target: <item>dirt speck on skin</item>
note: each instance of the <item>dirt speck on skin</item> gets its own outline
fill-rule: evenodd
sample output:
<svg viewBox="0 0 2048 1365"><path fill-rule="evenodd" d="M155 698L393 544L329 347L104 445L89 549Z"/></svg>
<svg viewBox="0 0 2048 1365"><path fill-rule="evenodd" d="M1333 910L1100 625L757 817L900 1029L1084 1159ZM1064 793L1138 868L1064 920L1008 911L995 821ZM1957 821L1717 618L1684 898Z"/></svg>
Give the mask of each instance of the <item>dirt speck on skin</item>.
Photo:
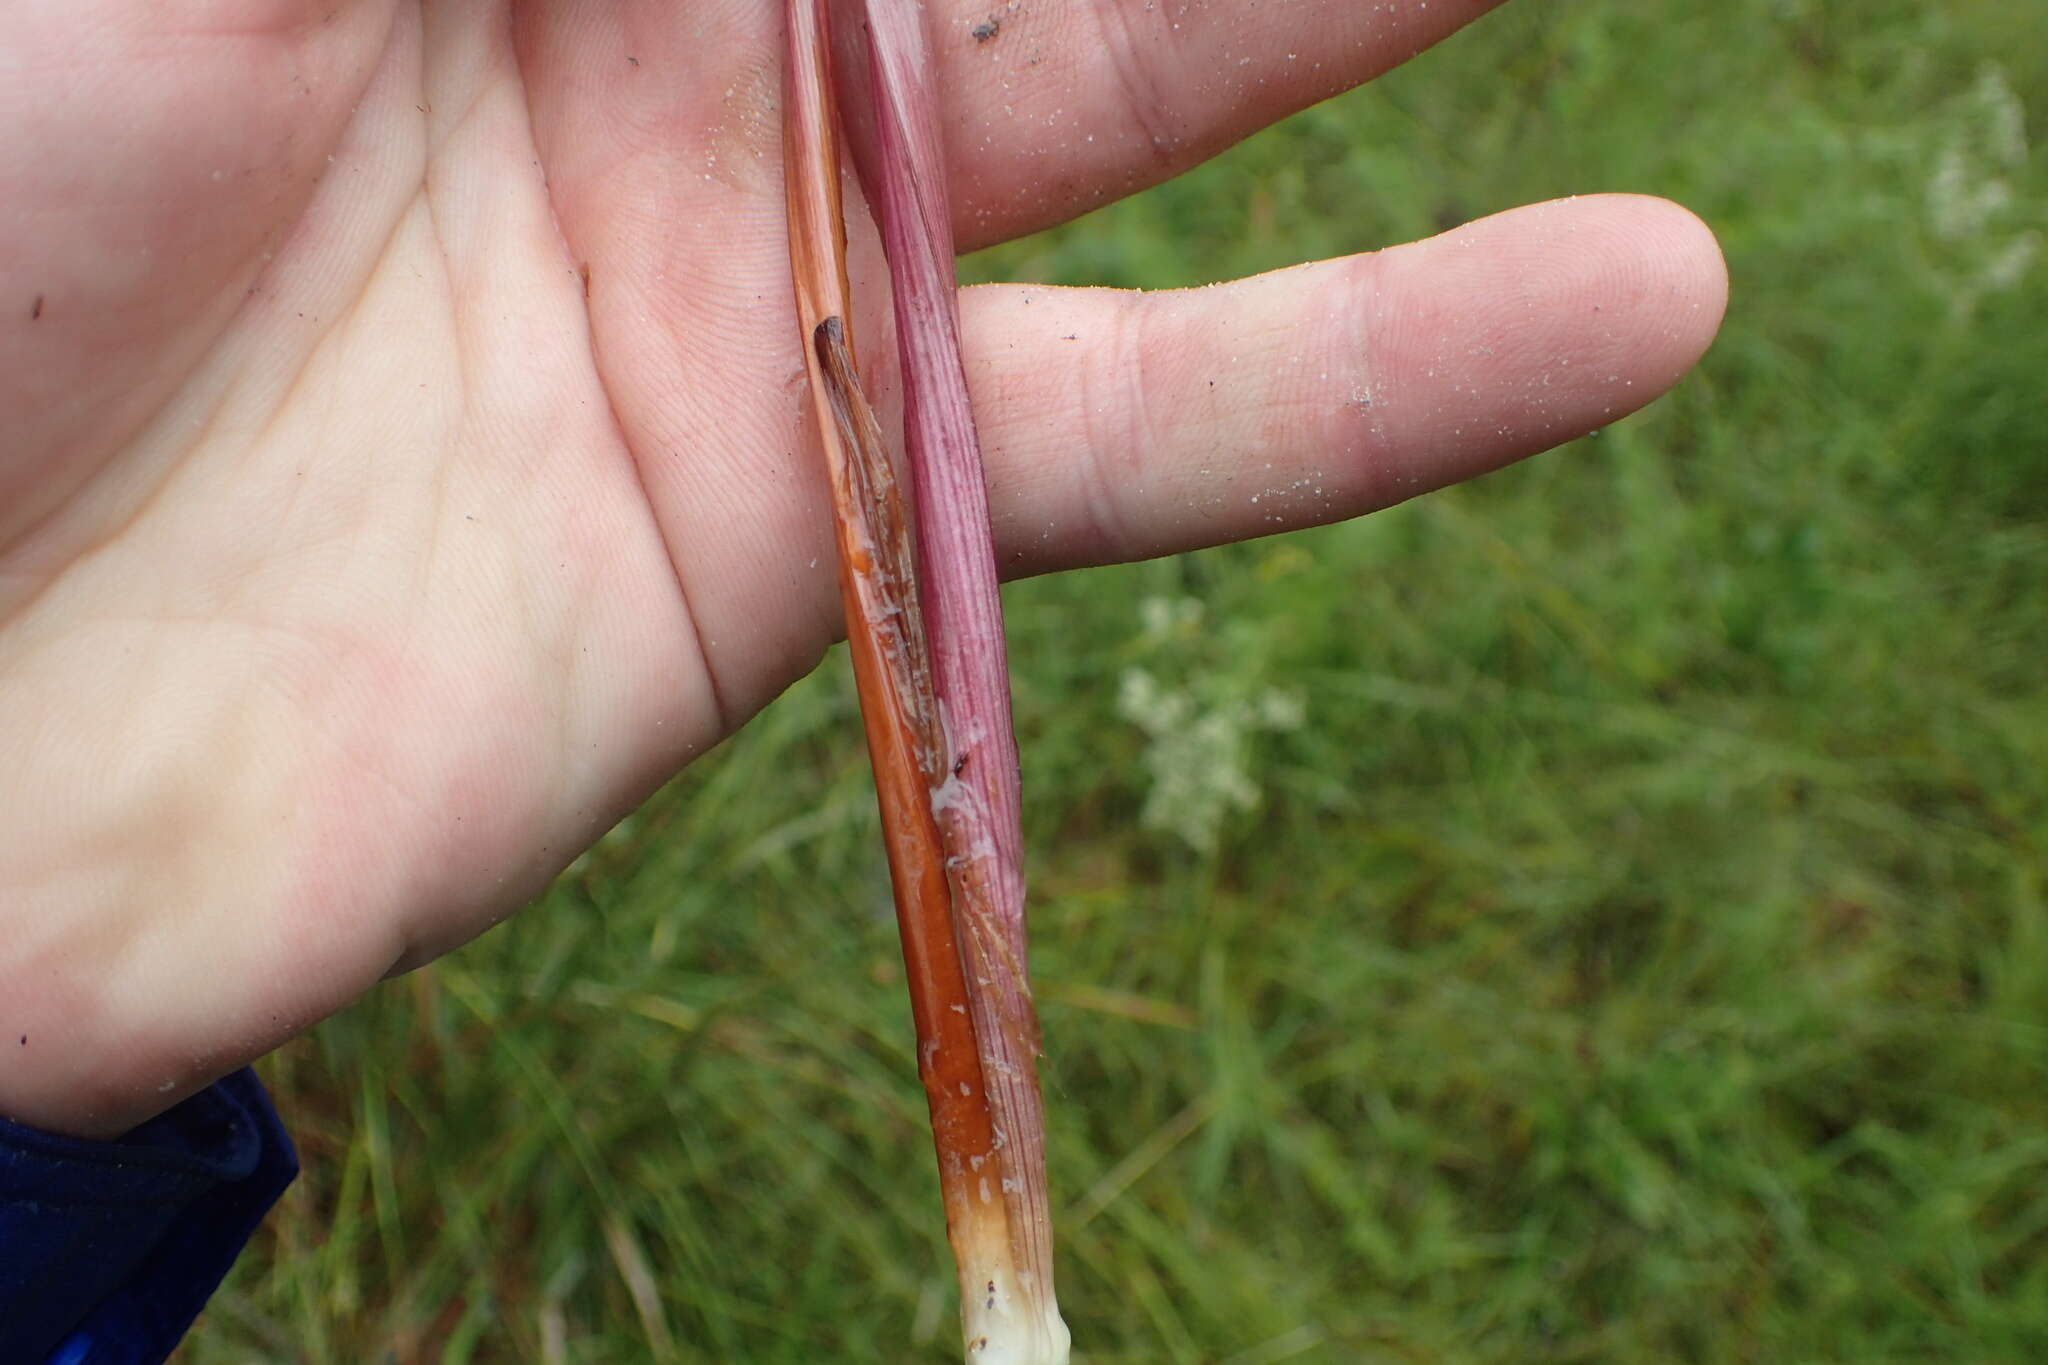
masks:
<svg viewBox="0 0 2048 1365"><path fill-rule="evenodd" d="M714 122L708 127L701 170L702 177L742 189L759 189L781 184L782 111L780 66L763 57L731 72L731 82L720 95Z"/></svg>
<svg viewBox="0 0 2048 1365"><path fill-rule="evenodd" d="M996 38L1000 32L1002 27L1000 18L991 14L989 17L976 24L970 29L970 33L977 45L984 45Z"/></svg>

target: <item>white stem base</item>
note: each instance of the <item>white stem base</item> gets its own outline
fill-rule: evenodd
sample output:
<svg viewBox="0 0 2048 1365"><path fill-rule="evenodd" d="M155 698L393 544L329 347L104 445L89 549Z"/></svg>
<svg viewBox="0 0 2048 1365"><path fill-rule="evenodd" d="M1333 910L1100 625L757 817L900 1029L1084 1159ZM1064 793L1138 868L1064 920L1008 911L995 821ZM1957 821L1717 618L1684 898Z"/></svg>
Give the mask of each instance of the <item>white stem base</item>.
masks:
<svg viewBox="0 0 2048 1365"><path fill-rule="evenodd" d="M1071 1337L1055 1306L1043 1293L1027 1293L1018 1273L1005 1264L977 1276L978 1283L963 1282L962 1325L967 1365L1068 1365Z"/></svg>

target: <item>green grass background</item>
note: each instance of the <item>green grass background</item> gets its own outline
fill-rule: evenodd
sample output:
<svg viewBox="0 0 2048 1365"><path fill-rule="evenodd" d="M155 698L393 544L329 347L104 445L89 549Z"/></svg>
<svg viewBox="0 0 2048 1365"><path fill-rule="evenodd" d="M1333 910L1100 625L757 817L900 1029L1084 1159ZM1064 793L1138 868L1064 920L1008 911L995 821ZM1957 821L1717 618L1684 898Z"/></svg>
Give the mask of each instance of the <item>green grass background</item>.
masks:
<svg viewBox="0 0 2048 1365"><path fill-rule="evenodd" d="M1562 452L1352 525L1010 589L1065 1307L1084 1362L2030 1361L2048 1359L2048 334L2048 260L2004 282L1996 260L2048 221L2045 159L2012 156L2010 95L2048 140L2048 15L2032 4L1884 0L1556 0L1512 6L1370 88L1305 113L1170 187L967 264L972 275L1164 287L1396 242L1521 202L1596 189L1663 193L1706 216L1730 255L1734 302L1720 343L1673 397ZM308 1165L187 1346L185 1362L932 1362L957 1358L950 1274L851 685L840 656L602 841L531 911L442 963L386 988L265 1064ZM1300 702L1306 723L1237 736L1257 808L1229 813L1205 850L1143 819L1172 756L1117 706L1121 679L1140 668L1199 715L1278 690ZM1193 598L1203 619L1146 628L1139 603Z"/></svg>

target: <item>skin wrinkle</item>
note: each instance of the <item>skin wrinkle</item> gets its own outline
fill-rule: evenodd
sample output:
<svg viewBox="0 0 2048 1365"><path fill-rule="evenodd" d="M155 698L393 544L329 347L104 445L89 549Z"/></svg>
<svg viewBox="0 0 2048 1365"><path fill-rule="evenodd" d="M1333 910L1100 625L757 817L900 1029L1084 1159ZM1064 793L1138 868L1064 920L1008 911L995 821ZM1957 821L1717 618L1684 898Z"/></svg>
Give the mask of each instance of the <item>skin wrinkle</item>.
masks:
<svg viewBox="0 0 2048 1365"><path fill-rule="evenodd" d="M609 271L600 283L594 275L582 317L584 350L605 406L607 424L615 433L643 503L652 517L656 504L643 451L663 448L657 443L634 443L611 384L604 382L603 343L599 316L613 296ZM729 700L711 651L673 538L657 516L654 527L680 607L682 635L687 638L698 676L702 679L715 733L729 733L743 718ZM511 34L513 67L521 73L522 108L527 134L542 169L545 206L566 263L590 259L595 243L583 243L581 255L563 224L555 184L541 139L533 99L537 45L520 43L516 14Z"/></svg>
<svg viewBox="0 0 2048 1365"><path fill-rule="evenodd" d="M664 542L699 636L706 674L719 699L721 723L732 723L781 689L781 676L792 667L807 669L842 629L835 601L790 604L815 607L831 628L821 638L803 643L800 653L774 661L772 683L762 676L762 661L742 658L730 646L748 640L759 628L759 616L751 612L708 619L697 610L696 593L725 591L736 576L776 575L774 567L797 543L828 564L831 560L822 463L798 405L733 412L722 387L705 385L687 398L687 419L664 424L682 428L674 439L644 428L634 448L659 517ZM780 483L793 476L809 493L802 540L789 531L798 509L746 502L724 507L735 491ZM690 374L709 371L702 348L690 347L683 363ZM677 532L692 527L714 533L683 537ZM709 433L713 439L692 439L696 432Z"/></svg>
<svg viewBox="0 0 2048 1365"><path fill-rule="evenodd" d="M148 518L153 508L175 481L194 451L214 435L229 401L230 389L226 384L193 393L189 383L184 391L173 391L162 407L143 421L126 460L117 453L97 469L102 479L119 463L133 470L132 476L117 480L111 496L89 487L83 495L55 503L42 518L22 528L11 541L0 541L0 553L9 563L8 578L33 577L36 560L63 561L63 568L28 587L22 596L9 589L0 592L0 625L30 618L40 600L64 575L90 562L100 551L129 534ZM240 305L232 300L250 293L253 287L239 282L215 301L223 330L232 325ZM153 442L152 428L161 429L172 417L191 428L180 443ZM258 263L241 272L241 280L256 280L262 269ZM152 468L148 450L165 447ZM197 413L183 412L196 396L200 409Z"/></svg>
<svg viewBox="0 0 2048 1365"><path fill-rule="evenodd" d="M417 105L425 134L425 188L431 191L434 167L447 161L449 145L471 129L483 115L485 102L493 92L486 86L469 91L452 113L444 115L445 103L436 100L425 84L426 74L423 70L420 97Z"/></svg>
<svg viewBox="0 0 2048 1365"><path fill-rule="evenodd" d="M449 483L454 470L445 467L428 481L428 498L423 514L425 539L415 562L412 604L427 601L426 584L431 581L442 550L449 509ZM476 321L468 309L455 308L455 324L446 330L452 350L455 394L452 426L458 444L477 426L474 402L476 391L469 334ZM443 285L451 298L461 295L435 205L433 162L424 167L422 185L415 202L426 218L426 232L433 249L426 253L427 259L441 266Z"/></svg>
<svg viewBox="0 0 2048 1365"><path fill-rule="evenodd" d="M173 17L185 21L175 32L157 30L164 39L213 39L221 37L301 38L307 31L327 26L335 16L334 0L203 0L182 0Z"/></svg>
<svg viewBox="0 0 2048 1365"><path fill-rule="evenodd" d="M1136 306L1112 314L1110 344L1094 349L1082 370L1082 466L1087 493L1081 506L1093 536L1113 553L1138 541L1124 506L1132 496L1142 496L1147 480L1141 453L1154 447L1157 436L1145 394L1145 383L1151 371L1149 323L1159 303L1155 297L1133 299ZM1115 413L1120 420L1106 424L1101 417Z"/></svg>
<svg viewBox="0 0 2048 1365"><path fill-rule="evenodd" d="M383 302L374 282L388 269L414 212L424 208L418 187L394 202L379 240L342 262L334 262L319 239L337 234L332 211L324 212L324 202L342 198L353 206L362 203L359 189L336 183L336 175L370 155L359 130L353 129L337 145L329 175L319 176L305 215L267 259L256 284L244 294L241 314L253 323L286 323L286 313L310 313L314 320L301 330L300 346L282 346L265 337L261 357L271 365L280 353L295 361L289 370L262 375L275 394L263 401L244 447L256 461L281 438L280 424L299 419L309 385L326 385L329 365L352 332L376 332L364 309ZM213 423L223 410L248 404L246 373L235 358L225 358L206 387L215 393ZM325 419L313 431L345 427L350 413L336 407L341 393L329 393ZM389 177L391 187L427 173L422 159L420 170ZM362 95L362 105L374 102L381 71ZM322 268L309 271L298 257L308 251ZM397 91L386 99L393 107L407 95ZM389 145L390 137L378 137L377 150ZM188 439L188 450L198 450L199 442Z"/></svg>
<svg viewBox="0 0 2048 1365"><path fill-rule="evenodd" d="M614 269L596 272L592 303L594 352L601 358L615 348L614 336L633 335L635 323L667 318L687 307L715 309L729 323L702 325L670 336L675 359L661 368L673 379L655 394L608 384L608 396L636 455L641 483L659 516L674 579L688 583L691 563L718 547L677 541L675 527L698 518L718 519L705 504L732 502L733 488L723 472L737 467L756 471L788 450L793 436L769 430L763 412L733 412L727 385L691 382L712 368L712 354L741 369L759 367L761 298L769 292L779 309L787 290L778 275L751 286L702 251L662 254L649 247L674 221L693 228L713 213L734 225L734 198L703 195L691 166L703 153L686 138L682 161L671 169L656 154L679 143L671 129L693 126L699 112L716 121L724 112L693 97L687 107L661 106L658 116L624 124L613 118L599 127L602 155L567 169L548 159L556 206L579 258L612 258ZM640 67L625 65L629 44L615 54L619 69L608 80L646 84L651 91L684 88L670 77L679 60L686 69L699 65L702 53L745 49L745 44L677 47L668 41L639 48ZM728 231L731 254L745 259L784 251L779 204L771 215L750 200L737 206L738 223ZM735 702L729 663L710 643L734 633L725 623L706 621L693 602L689 614L717 689L723 722L745 709ZM772 366L780 368L791 350L777 336ZM759 507L732 506L741 522L759 517ZM773 527L763 527L757 543L783 543ZM720 574L699 575L705 592L720 587ZM736 355L727 334L757 343ZM541 121L542 145L564 134ZM712 93L725 89L723 73L711 72ZM525 51L548 50L536 40ZM619 144L622 136L648 145Z"/></svg>
<svg viewBox="0 0 2048 1365"><path fill-rule="evenodd" d="M383 447L454 439L462 429L469 388L458 375L455 386L463 400L451 409L446 388L437 386L431 411L421 408L408 423L393 422L362 454L345 450L336 434L350 430L357 414L350 393L334 379L353 353L374 345L385 324L376 311L390 301L387 292L429 294L427 277L414 268L410 284L398 285L396 277L421 256L408 242L415 236L433 240L432 214L423 192L415 192L398 212L388 235L363 274L363 286L333 318L323 319L318 339L249 443L251 461L259 464L283 444L297 442L313 454L291 486L291 499L332 494L346 477L346 468L361 459L383 457L394 471L406 464L402 451ZM376 526L374 512L390 513L391 499L359 492L332 534L348 548L331 571L345 572L350 561L377 560L425 535L429 550L415 562L407 602L422 601L430 575L434 537L441 519L434 510L446 497L446 471L432 479L425 508L408 503L407 532L397 535ZM429 296L453 299L456 291L440 252L430 250L425 257L438 267ZM436 328L434 340L459 350L458 326Z"/></svg>
<svg viewBox="0 0 2048 1365"><path fill-rule="evenodd" d="M464 261L468 253L449 225L460 218L465 187L438 174L454 144L467 137L487 143L497 83L506 77L487 50L509 42L509 30L463 44L480 49L452 77L445 71L435 80L436 63L422 62L421 104L433 112L444 108L450 93L460 93L454 118L444 120L436 112L425 115L428 150L419 197L426 213L432 250L425 254L441 269L448 294L453 300L486 293L489 282L463 278L470 275L490 275L489 266ZM475 446L489 427L479 406L486 384L479 357L488 350L488 338L479 343L478 329L487 325L477 308L457 308L450 333L458 394L455 427L460 445ZM420 562L422 576L431 575L443 535L461 524L451 511L449 478L436 479L427 517L430 543ZM428 46L444 51L458 39L430 23L422 39ZM524 610L533 607L522 598Z"/></svg>
<svg viewBox="0 0 2048 1365"><path fill-rule="evenodd" d="M1143 133L1153 176L1163 180L1188 163L1190 150L1184 120L1177 116L1178 101L1166 95L1187 83L1191 73L1184 56L1188 41L1181 33L1180 16L1185 6L1171 0L1140 6L1121 0L1085 0L1081 7L1099 38L1102 60L1113 76L1108 85L1122 117L1107 126L1122 127L1125 121ZM1139 28L1139 15L1153 15L1149 26Z"/></svg>
<svg viewBox="0 0 2048 1365"><path fill-rule="evenodd" d="M1342 287L1329 290L1324 311L1333 319L1327 330L1334 340L1326 352L1349 360L1349 371L1340 363L1337 390L1326 396L1325 419L1311 428L1311 444L1322 444L1363 482L1365 500L1377 505L1393 505L1411 495L1400 490L1400 474L1388 436L1386 413L1399 396L1393 389L1393 369L1380 356L1384 333L1380 325L1381 255L1374 253L1341 263Z"/></svg>

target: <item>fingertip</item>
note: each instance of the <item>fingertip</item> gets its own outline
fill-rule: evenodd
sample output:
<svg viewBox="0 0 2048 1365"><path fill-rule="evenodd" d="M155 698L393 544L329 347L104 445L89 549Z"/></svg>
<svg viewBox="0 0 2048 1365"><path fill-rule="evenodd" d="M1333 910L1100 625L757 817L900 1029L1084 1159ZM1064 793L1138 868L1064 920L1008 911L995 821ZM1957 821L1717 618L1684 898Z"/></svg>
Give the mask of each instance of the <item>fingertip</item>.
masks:
<svg viewBox="0 0 2048 1365"><path fill-rule="evenodd" d="M1636 283L1636 321L1644 327L1649 357L1665 362L1664 388L1675 382L1702 357L1716 335L1726 310L1729 282L1725 259L1711 227L1690 209L1661 197L1632 194L1608 194L1558 202L1609 219L1605 230L1612 235L1618 276Z"/></svg>
<svg viewBox="0 0 2048 1365"><path fill-rule="evenodd" d="M1371 317L1362 320L1358 346L1386 401L1375 416L1389 468L1388 492L1404 495L1476 475L1627 416L1662 395L1701 358L1719 328L1727 298L1727 271L1713 233L1697 216L1672 202L1648 196L1613 194L1554 200L1490 216L1426 241L1389 249L1374 256Z"/></svg>

